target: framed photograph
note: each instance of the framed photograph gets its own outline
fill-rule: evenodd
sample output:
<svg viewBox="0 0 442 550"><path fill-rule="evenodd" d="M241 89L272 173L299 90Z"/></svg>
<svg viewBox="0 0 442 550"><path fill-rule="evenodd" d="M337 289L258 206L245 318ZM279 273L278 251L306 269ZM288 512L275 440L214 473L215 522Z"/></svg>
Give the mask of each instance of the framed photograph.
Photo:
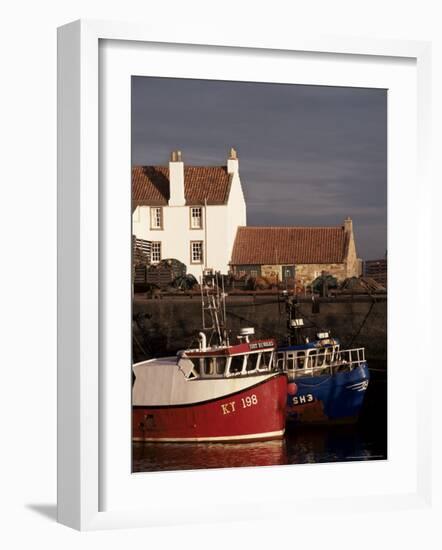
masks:
<svg viewBox="0 0 442 550"><path fill-rule="evenodd" d="M338 38L280 38L271 43L250 43L230 36L226 43L199 44L195 38L159 36L138 25L80 21L59 28L58 89L59 272L58 409L58 521L81 530L122 527L270 518L325 511L338 502L343 514L356 505L363 510L426 506L429 501L431 483L428 420L430 408L423 377L416 377L409 347L410 321L429 314L425 294L429 284L431 237L428 223L432 189L428 178L430 45L426 43ZM418 283L413 299L404 303L404 260L412 249L418 257L413 266Z"/></svg>

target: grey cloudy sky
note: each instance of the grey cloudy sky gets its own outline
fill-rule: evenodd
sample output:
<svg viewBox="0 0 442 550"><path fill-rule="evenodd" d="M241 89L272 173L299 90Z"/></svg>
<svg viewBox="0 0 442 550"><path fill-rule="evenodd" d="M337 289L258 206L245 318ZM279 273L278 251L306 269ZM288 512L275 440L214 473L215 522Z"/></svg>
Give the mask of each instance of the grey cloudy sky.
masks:
<svg viewBox="0 0 442 550"><path fill-rule="evenodd" d="M202 165L224 165L231 146L238 150L241 179L247 203L248 225L340 225L348 214L353 219L358 255L364 259L376 259L385 255L387 243L387 90L261 83L232 82L144 77L132 77L132 164L167 164L172 150L181 149L185 164Z"/></svg>

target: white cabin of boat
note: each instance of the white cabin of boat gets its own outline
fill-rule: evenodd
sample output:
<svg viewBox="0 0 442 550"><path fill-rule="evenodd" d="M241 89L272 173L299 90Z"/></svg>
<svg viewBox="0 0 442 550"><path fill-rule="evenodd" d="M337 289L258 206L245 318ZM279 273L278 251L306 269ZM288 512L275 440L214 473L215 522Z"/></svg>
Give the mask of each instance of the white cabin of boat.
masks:
<svg viewBox="0 0 442 550"><path fill-rule="evenodd" d="M179 355L178 366L188 380L206 379L248 376L271 372L274 368L274 358L276 343L273 339L268 339L242 343L237 345L229 346L213 347L204 349L186 350Z"/></svg>

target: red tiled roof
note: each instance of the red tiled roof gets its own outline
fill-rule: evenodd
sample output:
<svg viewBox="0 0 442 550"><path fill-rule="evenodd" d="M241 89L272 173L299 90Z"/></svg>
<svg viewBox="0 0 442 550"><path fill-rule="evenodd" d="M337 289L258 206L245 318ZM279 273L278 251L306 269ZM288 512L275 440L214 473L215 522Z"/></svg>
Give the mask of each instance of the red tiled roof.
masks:
<svg viewBox="0 0 442 550"><path fill-rule="evenodd" d="M345 260L347 253L349 238L343 227L238 227L233 249L231 265L265 265L331 263L341 263Z"/></svg>
<svg viewBox="0 0 442 550"><path fill-rule="evenodd" d="M208 204L214 205L227 203L230 190L231 178L225 166L206 167L202 166L184 166L184 181L186 205L204 204L205 198ZM137 204L157 206L168 204L169 195L169 168L165 166L134 166L132 170L132 200Z"/></svg>

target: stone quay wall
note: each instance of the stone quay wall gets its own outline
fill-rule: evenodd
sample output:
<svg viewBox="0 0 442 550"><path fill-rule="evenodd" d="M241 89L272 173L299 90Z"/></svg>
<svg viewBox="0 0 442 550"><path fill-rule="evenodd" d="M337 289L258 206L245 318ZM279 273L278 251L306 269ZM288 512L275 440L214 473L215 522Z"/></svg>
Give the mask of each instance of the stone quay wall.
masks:
<svg viewBox="0 0 442 550"><path fill-rule="evenodd" d="M313 313L311 299L306 298L301 301L300 310L306 325L314 325L320 329L329 329L333 335L341 340L341 347L365 347L367 360L374 365L385 368L387 363L387 296L342 296L342 297L318 299L320 312ZM174 355L177 351L197 344L197 335L201 328L201 304L198 296L166 297L155 299L147 299L140 295L135 297L133 307L134 320L133 325L133 360L137 361L156 356ZM254 296L230 296L226 300L228 327L235 336L241 327L253 326L257 337L274 337L281 341L286 334L286 314L283 300L274 295Z"/></svg>

